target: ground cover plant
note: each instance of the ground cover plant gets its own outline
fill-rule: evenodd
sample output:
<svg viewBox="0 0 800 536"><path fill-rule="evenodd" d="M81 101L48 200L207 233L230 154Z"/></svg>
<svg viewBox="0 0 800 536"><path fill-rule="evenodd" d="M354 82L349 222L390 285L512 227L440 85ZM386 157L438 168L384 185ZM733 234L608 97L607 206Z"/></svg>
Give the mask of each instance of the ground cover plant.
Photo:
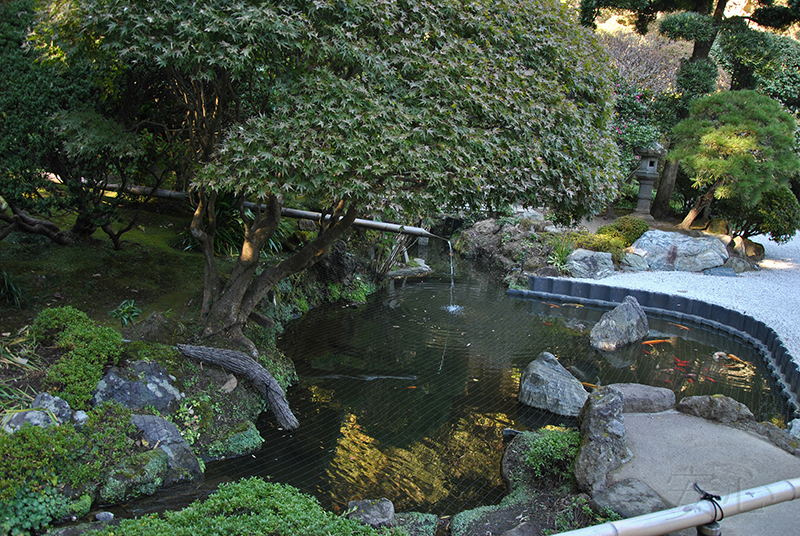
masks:
<svg viewBox="0 0 800 536"><path fill-rule="evenodd" d="M163 518L152 516L134 520L123 520L119 526L97 532L98 536L193 535L199 536L229 534L267 534L277 536L294 536L300 534L311 536L325 536L334 534L338 536L407 535L403 529L374 529L359 522L325 511L315 499L290 486L268 482L254 477L234 483L224 484L206 500L197 502L180 511L166 513Z"/></svg>

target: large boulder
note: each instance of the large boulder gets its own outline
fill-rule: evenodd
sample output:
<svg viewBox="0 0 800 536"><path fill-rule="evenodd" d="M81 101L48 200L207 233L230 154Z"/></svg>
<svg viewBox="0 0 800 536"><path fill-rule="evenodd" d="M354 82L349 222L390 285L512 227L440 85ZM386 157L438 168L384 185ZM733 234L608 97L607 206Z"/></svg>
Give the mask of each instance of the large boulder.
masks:
<svg viewBox="0 0 800 536"><path fill-rule="evenodd" d="M163 450L153 449L139 454L130 459L125 461L111 471L108 477L99 490L101 502L108 504L114 504L145 495L152 495L161 487L168 472L168 456Z"/></svg>
<svg viewBox="0 0 800 536"><path fill-rule="evenodd" d="M654 413L666 411L674 408L676 401L675 393L670 389L633 383L621 383L608 385L623 393L623 413Z"/></svg>
<svg viewBox="0 0 800 536"><path fill-rule="evenodd" d="M570 253L566 260L568 272L574 277L581 278L599 279L612 275L615 271L611 252L597 252L579 248Z"/></svg>
<svg viewBox="0 0 800 536"><path fill-rule="evenodd" d="M169 413L184 395L173 385L174 378L161 365L152 362L136 361L128 368L112 367L98 384L93 399L95 405L108 401L114 401L134 411L150 406L163 413Z"/></svg>
<svg viewBox="0 0 800 536"><path fill-rule="evenodd" d="M577 416L588 396L586 391L581 382L562 366L553 354L544 351L526 367L521 376L518 398L521 403L561 415L570 416Z"/></svg>
<svg viewBox="0 0 800 536"><path fill-rule="evenodd" d="M202 476L202 470L197 458L174 424L160 417L152 415L137 415L131 415L131 423L143 432L145 440L151 445L157 445L167 456L168 471L161 478L165 487L194 480Z"/></svg>
<svg viewBox="0 0 800 536"><path fill-rule="evenodd" d="M598 389L590 394L578 418L580 431L583 443L575 463L575 476L579 489L593 495L605 489L607 474L619 467L632 456L626 444L622 393L615 388L606 386Z"/></svg>
<svg viewBox="0 0 800 536"><path fill-rule="evenodd" d="M692 396L684 398L677 404L676 409L680 412L725 424L755 424L755 418L751 411L743 404L729 397L721 395Z"/></svg>
<svg viewBox="0 0 800 536"><path fill-rule="evenodd" d="M732 248L733 254L741 258L754 263L759 262L765 259L765 250L764 246L760 244L743 237L738 236L733 239Z"/></svg>
<svg viewBox="0 0 800 536"><path fill-rule="evenodd" d="M625 265L643 267L642 261L646 262L650 270L701 272L706 269L723 265L729 255L724 243L715 237L691 237L680 233L651 230L643 234L627 251ZM637 256L642 259L627 259L628 256Z"/></svg>
<svg viewBox="0 0 800 536"><path fill-rule="evenodd" d="M591 345L596 349L609 352L614 351L626 345L644 338L649 333L649 326L646 315L636 299L631 296L626 296L622 303L614 309L604 314L599 321L592 329L590 335Z"/></svg>
<svg viewBox="0 0 800 536"><path fill-rule="evenodd" d="M666 505L657 493L645 483L635 479L631 478L620 481L594 495L591 502L592 506L598 510L608 508L625 518L636 517L667 509Z"/></svg>
<svg viewBox="0 0 800 536"><path fill-rule="evenodd" d="M395 511L393 503L385 497L377 500L371 500L349 501L347 518L359 520L362 524L368 525L374 528L392 527L396 526Z"/></svg>

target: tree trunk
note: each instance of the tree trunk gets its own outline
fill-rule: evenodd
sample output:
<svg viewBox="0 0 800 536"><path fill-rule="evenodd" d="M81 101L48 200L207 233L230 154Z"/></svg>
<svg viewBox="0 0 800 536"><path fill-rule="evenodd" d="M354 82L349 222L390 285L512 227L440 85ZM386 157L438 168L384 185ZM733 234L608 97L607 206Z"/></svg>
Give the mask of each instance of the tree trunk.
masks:
<svg viewBox="0 0 800 536"><path fill-rule="evenodd" d="M713 184L706 193L698 197L694 206L681 223L677 227L683 230L689 230L692 224L705 209L709 207L714 198L714 193L721 183L721 181L719 180Z"/></svg>
<svg viewBox="0 0 800 536"><path fill-rule="evenodd" d="M256 214L256 219L247 227L242 252L225 288L210 300L204 319L203 336L207 338L224 332L247 349L252 357L258 357L258 352L254 344L244 336L242 329L260 302L277 283L292 274L302 271L321 259L331 246L352 224L358 212L357 205L351 204L343 216L341 203L328 225L318 237L287 259L274 266L265 269L256 276L260 252L281 221L281 201L273 195L269 200L263 213ZM213 257L207 257L206 263L213 262Z"/></svg>
<svg viewBox="0 0 800 536"><path fill-rule="evenodd" d="M669 205L675 187L676 179L679 168L679 162L675 161L668 161L663 170L651 211L651 215L657 219L663 219L672 214Z"/></svg>
<svg viewBox="0 0 800 536"><path fill-rule="evenodd" d="M299 423L293 414L285 397L283 390L271 374L262 366L244 353L228 350L199 346L177 344L178 348L185 356L202 362L219 366L226 370L243 375L252 381L261 394L269 403L271 410L282 427L289 430L294 430L299 427Z"/></svg>

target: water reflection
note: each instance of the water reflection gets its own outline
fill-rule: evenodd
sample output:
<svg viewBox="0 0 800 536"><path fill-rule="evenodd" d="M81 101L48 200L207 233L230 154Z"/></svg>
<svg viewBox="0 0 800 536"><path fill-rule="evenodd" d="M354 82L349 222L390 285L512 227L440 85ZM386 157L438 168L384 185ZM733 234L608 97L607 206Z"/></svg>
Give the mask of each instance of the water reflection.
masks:
<svg viewBox="0 0 800 536"><path fill-rule="evenodd" d="M720 335L651 318L650 344L632 345L615 354L602 354L589 348L588 331L604 312L575 304L555 304L509 298L502 287L483 277L463 276L454 287L449 280L396 281L362 307L323 307L291 325L280 341L280 348L297 364L301 384L289 390L290 402L302 425L293 435L275 428L267 418L259 425L268 445L259 456L269 460L260 472L314 493L330 508L341 510L350 499L389 497L399 510L420 510L444 515L498 500L504 491L499 472L503 428L537 428L547 424L575 424L568 419L518 405L516 398L521 370L542 351L549 351L586 385L634 382L668 387L681 396L722 393L746 403L761 419L782 411L781 402L770 387L761 359L751 349ZM449 308L459 303L460 314L452 314ZM712 357L722 350L725 359Z"/></svg>

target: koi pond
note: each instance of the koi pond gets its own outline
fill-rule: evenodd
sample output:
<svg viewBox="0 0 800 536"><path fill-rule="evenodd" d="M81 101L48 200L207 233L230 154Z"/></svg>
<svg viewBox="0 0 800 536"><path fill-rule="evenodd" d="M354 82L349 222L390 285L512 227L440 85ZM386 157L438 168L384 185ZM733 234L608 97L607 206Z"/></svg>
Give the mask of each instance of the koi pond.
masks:
<svg viewBox="0 0 800 536"><path fill-rule="evenodd" d="M649 316L650 335L644 342L609 356L592 350L589 344L589 331L605 311L575 304L559 304L509 297L502 286L481 274L468 274L455 277L433 277L395 281L360 306L322 306L289 325L279 342L281 350L296 363L301 381L287 391L288 399L302 426L292 434L279 428L269 413L257 423L266 443L256 455L207 464L206 483L255 475L295 486L318 497L325 507L340 512L350 500L385 497L393 501L397 511L424 511L442 516L499 501L505 489L500 474L503 428L535 429L548 424L575 425L575 420L526 407L516 402L520 373L540 352L549 351L587 386L633 381L672 389L678 397L721 393L745 403L760 420L787 415L789 410L758 352L727 336Z"/></svg>

